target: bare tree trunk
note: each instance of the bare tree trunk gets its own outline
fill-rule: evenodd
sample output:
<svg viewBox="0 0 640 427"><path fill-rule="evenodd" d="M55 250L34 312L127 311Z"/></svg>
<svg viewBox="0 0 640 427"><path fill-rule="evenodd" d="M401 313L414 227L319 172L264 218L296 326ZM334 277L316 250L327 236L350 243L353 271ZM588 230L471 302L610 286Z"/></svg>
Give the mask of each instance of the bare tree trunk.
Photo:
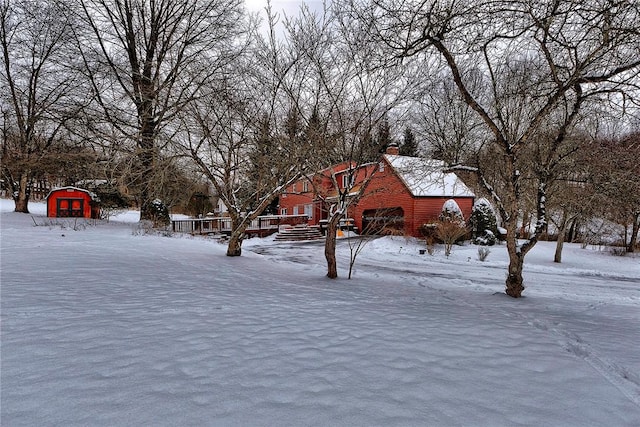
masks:
<svg viewBox="0 0 640 427"><path fill-rule="evenodd" d="M572 221L570 221L571 225L569 228L567 241L571 243L573 243L576 238L577 234L579 228L578 219L576 216Z"/></svg>
<svg viewBox="0 0 640 427"><path fill-rule="evenodd" d="M640 230L640 211L635 213L635 217L633 223L631 235L628 247L627 248L627 253L631 253L635 252L635 247L637 243L638 234Z"/></svg>
<svg viewBox="0 0 640 427"><path fill-rule="evenodd" d="M325 244L325 256L327 263L327 277L333 279L338 277L337 269L336 250L336 241L337 227L339 222L340 216L336 215L327 223L327 232Z"/></svg>
<svg viewBox="0 0 640 427"><path fill-rule="evenodd" d="M507 234L506 239L508 253L509 257L508 274L506 281L506 294L514 298L520 298L524 290L523 281L523 274L524 254L518 245L518 241L516 235L516 223L506 223Z"/></svg>
<svg viewBox="0 0 640 427"><path fill-rule="evenodd" d="M146 220L153 219L154 215L151 209L152 188L149 187L153 179L154 169L154 161L156 146L156 125L153 115L153 108L157 95L151 76L151 69L145 66L143 76L135 76L134 81L139 89L141 99L137 106L138 121L141 125L140 134L141 136L138 142L139 152L137 155L140 166L140 180L142 187L139 192L140 206L141 204L140 220ZM132 64L132 68L135 67L139 67L139 64ZM130 46L129 49L135 49L135 46Z"/></svg>
<svg viewBox="0 0 640 427"><path fill-rule="evenodd" d="M554 262L557 263L561 263L562 261L562 252L563 248L565 231L566 226L558 236L554 257Z"/></svg>
<svg viewBox="0 0 640 427"><path fill-rule="evenodd" d="M349 267L348 278L350 280L352 278L353 270L355 263L356 260L354 255L352 255L350 259Z"/></svg>
<svg viewBox="0 0 640 427"><path fill-rule="evenodd" d="M18 187L17 196L14 196L15 206L15 212L29 213L28 207L29 195L29 171L23 171L20 176L19 184Z"/></svg>
<svg viewBox="0 0 640 427"><path fill-rule="evenodd" d="M563 216L562 223L558 235L557 239L555 252L554 257L554 263L561 263L562 257L562 251L569 222L570 222L565 212Z"/></svg>
<svg viewBox="0 0 640 427"><path fill-rule="evenodd" d="M140 202L140 221L147 220L153 220L155 217L155 213L152 208L152 196L149 184L155 171L154 172L153 150L153 141L143 141L143 145L138 156L141 167L140 172L139 170L141 187L138 194L139 204ZM163 204L166 201L162 200Z"/></svg>
<svg viewBox="0 0 640 427"><path fill-rule="evenodd" d="M244 229L240 230L242 231L236 229L231 233L226 255L232 257L241 256L242 250L241 246L244 234Z"/></svg>
<svg viewBox="0 0 640 427"><path fill-rule="evenodd" d="M523 281L523 257L519 253L515 252L513 253L509 249L509 257L508 276L506 282L506 294L514 298L520 298L524 290Z"/></svg>

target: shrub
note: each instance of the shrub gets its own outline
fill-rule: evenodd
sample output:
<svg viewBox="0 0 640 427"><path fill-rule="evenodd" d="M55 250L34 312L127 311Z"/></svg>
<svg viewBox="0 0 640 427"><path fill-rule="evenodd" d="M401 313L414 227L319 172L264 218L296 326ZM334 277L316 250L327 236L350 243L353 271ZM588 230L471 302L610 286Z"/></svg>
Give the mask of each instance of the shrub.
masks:
<svg viewBox="0 0 640 427"><path fill-rule="evenodd" d="M437 225L434 223L427 224L422 224L419 229L425 240L425 242L429 255L433 255L435 252L435 244L437 240L436 235L436 229Z"/></svg>
<svg viewBox="0 0 640 427"><path fill-rule="evenodd" d="M454 222L464 225L464 220L462 212L457 202L453 199L448 199L443 205L439 219L441 221L447 220L450 222Z"/></svg>
<svg viewBox="0 0 640 427"><path fill-rule="evenodd" d="M487 247L479 247L478 250L478 259L483 262L485 261L491 252L490 251Z"/></svg>
<svg viewBox="0 0 640 427"><path fill-rule="evenodd" d="M449 257L453 245L459 240L463 238L468 232L465 226L458 221L445 218L446 219L439 220L436 224L436 228L435 237L442 241L445 247L445 255Z"/></svg>
<svg viewBox="0 0 640 427"><path fill-rule="evenodd" d="M489 202L485 199L481 197L474 205L469 221L472 234L473 242L480 245L492 245L496 243L497 237L499 235L495 213Z"/></svg>
<svg viewBox="0 0 640 427"><path fill-rule="evenodd" d="M610 247L609 250L610 254L616 256L626 256L627 252L626 248L624 247Z"/></svg>
<svg viewBox="0 0 640 427"><path fill-rule="evenodd" d="M496 244L497 240L497 239L494 233L489 230L485 230L483 234L475 236L473 239L473 243L477 245L486 246L492 246Z"/></svg>
<svg viewBox="0 0 640 427"><path fill-rule="evenodd" d="M163 226L170 224L170 218L169 209L160 199L155 199L147 204L147 208L150 213L150 219L152 222L154 227Z"/></svg>

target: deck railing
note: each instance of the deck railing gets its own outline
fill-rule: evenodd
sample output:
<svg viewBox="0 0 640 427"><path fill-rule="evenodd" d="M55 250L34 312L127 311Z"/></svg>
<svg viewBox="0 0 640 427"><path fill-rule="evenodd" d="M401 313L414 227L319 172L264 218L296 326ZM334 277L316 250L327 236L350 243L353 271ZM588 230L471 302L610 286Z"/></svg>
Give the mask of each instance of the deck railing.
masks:
<svg viewBox="0 0 640 427"><path fill-rule="evenodd" d="M227 217L204 217L206 218L182 219L171 220L172 232L196 234L230 234L232 230L231 222L231 218ZM308 219L307 215L264 215L254 219L244 233L250 234L267 235L276 232L281 225L294 225L307 223Z"/></svg>

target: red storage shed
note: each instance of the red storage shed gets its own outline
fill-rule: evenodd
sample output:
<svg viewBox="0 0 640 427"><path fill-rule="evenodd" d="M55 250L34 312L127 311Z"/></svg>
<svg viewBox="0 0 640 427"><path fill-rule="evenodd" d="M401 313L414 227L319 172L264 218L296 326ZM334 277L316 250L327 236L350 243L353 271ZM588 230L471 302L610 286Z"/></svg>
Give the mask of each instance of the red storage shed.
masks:
<svg viewBox="0 0 640 427"><path fill-rule="evenodd" d="M64 217L87 218L99 218L100 212L100 208L97 196L93 193L87 190L74 187L63 187L52 190L46 197L47 205L47 217Z"/></svg>

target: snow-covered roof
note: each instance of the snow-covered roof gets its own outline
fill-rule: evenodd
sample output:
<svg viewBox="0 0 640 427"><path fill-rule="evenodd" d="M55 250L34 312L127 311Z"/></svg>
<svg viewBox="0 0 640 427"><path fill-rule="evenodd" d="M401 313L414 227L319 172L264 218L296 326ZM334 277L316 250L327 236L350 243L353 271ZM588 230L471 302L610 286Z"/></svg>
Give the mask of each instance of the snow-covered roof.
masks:
<svg viewBox="0 0 640 427"><path fill-rule="evenodd" d="M475 197L475 194L453 173L447 173L443 172L445 166L444 162L416 157L412 157L386 154L384 156L388 163L391 165L413 195L417 197L434 197L438 196L447 197Z"/></svg>
<svg viewBox="0 0 640 427"><path fill-rule="evenodd" d="M72 186L67 186L63 187L58 187L54 188L50 191L46 197L47 200L50 197L52 193L59 191L65 190L72 191L77 191L84 192L88 194L92 200L97 201L99 201L99 197L94 193L86 189L81 188Z"/></svg>

